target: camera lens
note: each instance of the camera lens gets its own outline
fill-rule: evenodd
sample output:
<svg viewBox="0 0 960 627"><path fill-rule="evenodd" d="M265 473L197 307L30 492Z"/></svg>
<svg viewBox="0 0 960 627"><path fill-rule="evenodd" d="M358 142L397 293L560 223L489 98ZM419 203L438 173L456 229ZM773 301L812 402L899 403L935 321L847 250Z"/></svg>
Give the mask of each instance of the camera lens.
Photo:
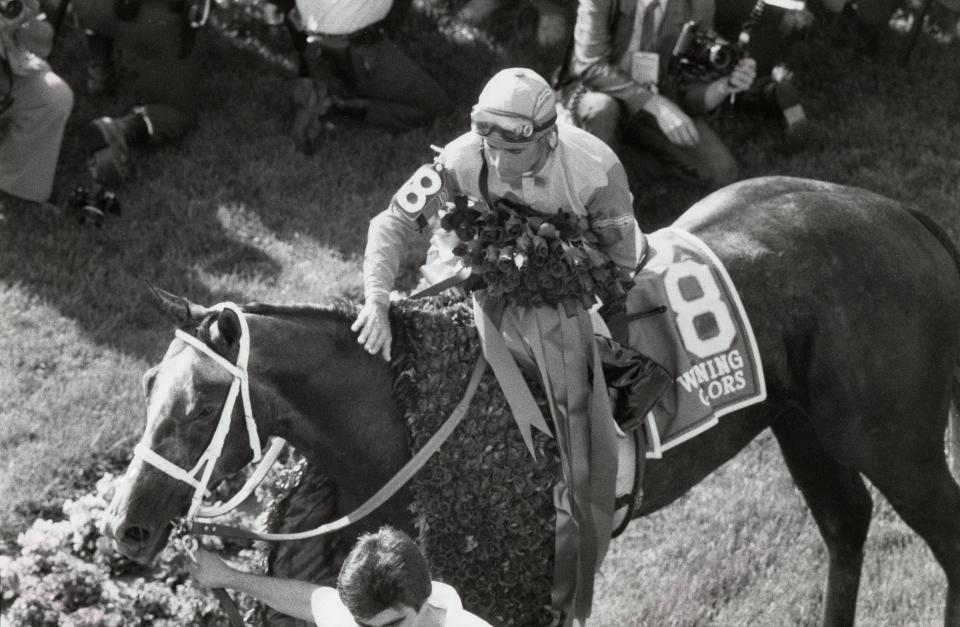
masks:
<svg viewBox="0 0 960 627"><path fill-rule="evenodd" d="M24 6L22 0L9 0L8 2L0 4L0 14L2 14L5 19L12 20L18 18L23 11Z"/></svg>
<svg viewBox="0 0 960 627"><path fill-rule="evenodd" d="M732 63L733 59L733 56L727 47L719 44L715 44L710 49L710 60L711 64L716 71L722 72L728 69Z"/></svg>

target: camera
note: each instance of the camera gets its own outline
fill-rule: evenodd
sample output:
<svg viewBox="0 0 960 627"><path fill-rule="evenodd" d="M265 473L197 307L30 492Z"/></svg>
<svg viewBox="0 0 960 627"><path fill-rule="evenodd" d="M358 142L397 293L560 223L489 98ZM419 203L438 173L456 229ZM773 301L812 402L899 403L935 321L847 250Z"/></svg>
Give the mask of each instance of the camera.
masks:
<svg viewBox="0 0 960 627"><path fill-rule="evenodd" d="M671 63L675 71L684 76L701 79L718 78L729 74L745 55L744 47L731 43L714 33L699 30L696 23L692 21L684 24L672 53Z"/></svg>
<svg viewBox="0 0 960 627"><path fill-rule="evenodd" d="M68 208L78 223L82 224L89 220L95 226L101 226L106 214L112 214L119 215L121 211L120 204L115 192L95 182L94 186L78 185L68 197Z"/></svg>
<svg viewBox="0 0 960 627"><path fill-rule="evenodd" d="M24 10L24 5L22 0L0 0L0 14L4 18L11 21L18 19L22 14Z"/></svg>

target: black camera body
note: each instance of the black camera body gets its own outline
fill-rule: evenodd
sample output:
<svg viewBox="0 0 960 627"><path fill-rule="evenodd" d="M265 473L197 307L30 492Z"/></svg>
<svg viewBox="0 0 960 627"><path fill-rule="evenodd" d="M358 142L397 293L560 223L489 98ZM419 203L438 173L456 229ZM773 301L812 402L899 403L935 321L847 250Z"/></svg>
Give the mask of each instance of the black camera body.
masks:
<svg viewBox="0 0 960 627"><path fill-rule="evenodd" d="M0 15L11 22L19 18L22 14L25 8L22 0L0 0Z"/></svg>
<svg viewBox="0 0 960 627"><path fill-rule="evenodd" d="M731 43L714 33L701 31L695 21L685 23L674 47L671 59L671 66L682 76L699 79L711 79L729 75L740 60L746 56L744 48L738 44Z"/></svg>
<svg viewBox="0 0 960 627"><path fill-rule="evenodd" d="M68 197L68 208L78 223L83 224L89 220L96 226L101 226L106 214L112 214L119 215L121 211L120 203L115 192L95 182L93 186L78 185Z"/></svg>

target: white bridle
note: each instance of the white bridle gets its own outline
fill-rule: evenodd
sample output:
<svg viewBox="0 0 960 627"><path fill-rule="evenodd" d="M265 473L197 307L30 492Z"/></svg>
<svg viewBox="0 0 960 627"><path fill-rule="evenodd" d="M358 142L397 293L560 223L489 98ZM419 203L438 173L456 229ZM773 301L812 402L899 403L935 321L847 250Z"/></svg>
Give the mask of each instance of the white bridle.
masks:
<svg viewBox="0 0 960 627"><path fill-rule="evenodd" d="M236 365L232 364L197 338L178 329L174 334L180 339L209 357L225 369L234 377L217 425L210 442L192 469L188 471L154 452L143 439L134 447L134 458L139 458L168 475L193 487L195 491L186 518L189 522L198 516L207 518L221 515L231 510L241 503L264 477L285 443L282 439L275 439L266 454L261 457L261 443L251 407L247 367L250 347L249 329L244 315L238 306L228 301L214 306L215 311L231 310L237 315L241 331ZM219 458L230 427L231 418L238 395L241 399L254 463L262 461L240 492L226 503L201 508L203 498L210 493L208 487L215 466ZM202 468L202 477L197 478Z"/></svg>

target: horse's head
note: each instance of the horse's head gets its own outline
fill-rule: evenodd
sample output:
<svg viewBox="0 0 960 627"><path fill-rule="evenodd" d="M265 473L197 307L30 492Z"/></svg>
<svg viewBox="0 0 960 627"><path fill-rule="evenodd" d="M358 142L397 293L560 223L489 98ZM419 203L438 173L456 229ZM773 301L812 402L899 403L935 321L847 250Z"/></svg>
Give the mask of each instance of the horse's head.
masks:
<svg viewBox="0 0 960 627"><path fill-rule="evenodd" d="M146 399L146 426L132 461L111 505L105 533L115 540L121 552L133 559L147 562L165 545L173 521L187 513L197 486L190 484L188 474L200 481L204 468L197 467L202 458L210 457L210 444L217 439L215 432L225 432L221 451L211 471L210 486L246 465L254 455L245 421L243 394L231 387L241 387L235 372L228 368L237 361L246 327L241 314L231 309L209 309L155 289L163 310L179 325L179 331L160 363L147 371L143 378L143 388ZM231 410L221 418L229 395L237 397Z"/></svg>

